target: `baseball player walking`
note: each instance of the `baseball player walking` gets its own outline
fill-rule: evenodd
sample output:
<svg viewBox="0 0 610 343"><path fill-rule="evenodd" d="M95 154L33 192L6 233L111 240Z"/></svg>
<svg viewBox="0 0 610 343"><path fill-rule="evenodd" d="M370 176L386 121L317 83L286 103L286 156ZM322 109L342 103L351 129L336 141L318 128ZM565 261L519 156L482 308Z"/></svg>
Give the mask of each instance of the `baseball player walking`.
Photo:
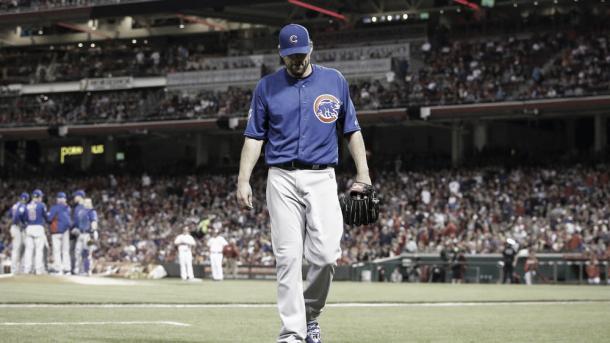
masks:
<svg viewBox="0 0 610 343"><path fill-rule="evenodd" d="M85 272L83 262L83 253L86 249L89 254L88 243L90 242L92 234L94 241L98 239L97 223L98 219L96 211L92 207L91 199L85 199L85 191L79 190L74 193L74 199L77 204L73 212L73 223L74 229L72 230L75 235L78 235L74 248L75 260L74 272L77 276L81 272Z"/></svg>
<svg viewBox="0 0 610 343"><path fill-rule="evenodd" d="M192 262L193 258L191 249L196 245L194 238L190 234L188 226L184 226L182 234L178 235L174 241L174 243L178 248L178 255L180 270L181 279L186 281L187 280L193 280L194 278Z"/></svg>
<svg viewBox="0 0 610 343"><path fill-rule="evenodd" d="M23 216L25 212L27 202L29 199L29 194L24 192L20 195L19 200L11 207L10 212L12 223L11 222L10 232L12 240L11 265L11 273L15 275L21 273L21 262L23 255L24 243L25 237L24 233L25 223L23 220Z"/></svg>
<svg viewBox="0 0 610 343"><path fill-rule="evenodd" d="M67 198L65 192L58 192L56 199L56 204L52 206L48 214L48 222L50 223L50 227L52 242L53 268L57 274L71 274L70 241L70 228L72 227L71 218L71 209L67 203Z"/></svg>
<svg viewBox="0 0 610 343"><path fill-rule="evenodd" d="M324 307L334 272L336 261L341 256L340 241L343 229L343 219L338 198L334 167L338 162L338 129L348 140L348 145L357 169L356 182L371 184L366 158L364 142L349 91L348 83L339 71L309 63L313 46L306 27L290 23L281 29L279 36L279 53L285 65L282 69L261 79L255 89L248 118L237 186L237 198L240 204L252 208L253 197L249 179L265 141L265 160L269 167L266 191L266 197L270 218L273 249L276 260L278 309L282 324L277 342L298 342L317 343L321 342L318 318ZM302 275L302 259L304 255L310 265L307 275L308 285L303 290Z"/></svg>
<svg viewBox="0 0 610 343"><path fill-rule="evenodd" d="M32 260L34 260L34 272L39 275L44 273L44 259L43 255L46 239L45 227L47 211L46 205L42 202L43 192L37 188L32 194L32 201L26 205L25 211L22 215L22 220L26 223L25 240L24 273L32 273Z"/></svg>

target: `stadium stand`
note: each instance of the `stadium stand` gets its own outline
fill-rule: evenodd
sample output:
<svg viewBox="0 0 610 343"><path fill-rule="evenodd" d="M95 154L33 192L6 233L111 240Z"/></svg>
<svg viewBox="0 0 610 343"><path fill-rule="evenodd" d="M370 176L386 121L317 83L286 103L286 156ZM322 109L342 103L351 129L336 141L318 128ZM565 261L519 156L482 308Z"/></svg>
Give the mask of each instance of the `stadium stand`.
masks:
<svg viewBox="0 0 610 343"><path fill-rule="evenodd" d="M571 32L537 35L498 37L490 40L461 40L445 45L434 45L426 41L421 46L409 49L408 43L350 48L326 49L316 53L315 59L324 63L335 62L339 69L352 61L381 61L391 57L393 67L384 73L377 72L375 76L353 76L350 90L357 109L380 109L424 105L440 105L567 97L607 94L610 90L610 64L608 56L608 31L596 33L576 34ZM271 54L258 57L208 57L197 52L202 48L177 46L168 48L162 53L153 49L128 49L122 45L117 45L117 49L102 50L96 49L68 49L61 55L27 54L34 59L25 65L39 65L35 69L6 67L22 57L22 52L0 58L6 62L3 80L23 78L38 81L76 80L80 77L121 76L148 76L191 71L231 70L237 72L236 77L242 77L246 70L254 72L253 81L242 81L249 85L226 86L233 81L227 79L218 84L219 76L211 76L206 90L196 91L193 84L188 91L181 91L179 86L169 88L166 94L157 88L97 93L78 92L69 94L55 93L40 95L7 96L0 99L0 107L4 108L0 122L2 126L43 123L76 123L136 121L152 119L175 119L246 115L252 85L264 70L275 70L277 61ZM187 82L190 74L168 74L168 81ZM125 111L136 102L146 102L146 106L138 106L137 111ZM408 50L412 50L412 58L408 63L403 56L409 56ZM195 82L203 82L199 73Z"/></svg>
<svg viewBox="0 0 610 343"><path fill-rule="evenodd" d="M494 167L426 172L404 171L387 171L377 174L375 181L385 208L377 225L347 228L342 241L343 254L340 263L346 264L409 253L435 253L456 247L470 254L499 253L507 237L515 239L521 248L528 247L538 252L595 255L600 261L610 257L610 208L605 200L610 195L610 177L607 164L593 166L520 168L510 170ZM47 180L8 180L2 182L0 208L8 209L20 191L39 186L49 195L58 191L81 187L88 190L100 215L101 241L96 256L112 262L126 261L147 263L169 261L174 258L171 242L185 224L195 228L212 214L216 216L208 225L222 231L224 236L237 239L242 264L273 265L268 226L268 215L262 203L258 202L254 211L241 210L236 204L233 191L234 177L223 175L203 175L183 177L153 176L151 186L144 186L141 177L112 176L86 177L71 181ZM251 183L256 187L255 194L264 194L263 174ZM200 243L195 254L204 262L208 253ZM346 188L350 180L344 173L340 178L340 188ZM10 245L10 239L5 232L1 239L6 247ZM7 218L3 217L2 225L8 225Z"/></svg>

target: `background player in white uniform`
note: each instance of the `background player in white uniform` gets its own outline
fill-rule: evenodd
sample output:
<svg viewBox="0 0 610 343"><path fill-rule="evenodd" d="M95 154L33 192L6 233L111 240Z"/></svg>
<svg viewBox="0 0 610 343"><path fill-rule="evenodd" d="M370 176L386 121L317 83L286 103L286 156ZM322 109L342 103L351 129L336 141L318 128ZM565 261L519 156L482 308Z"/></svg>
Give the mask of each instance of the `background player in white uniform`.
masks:
<svg viewBox="0 0 610 343"><path fill-rule="evenodd" d="M185 226L182 233L175 238L174 243L178 249L178 257L180 268L180 273L182 280L192 280L194 279L192 262L193 258L192 253L192 249L196 244L194 239L189 232L189 228Z"/></svg>
<svg viewBox="0 0 610 343"><path fill-rule="evenodd" d="M46 237L45 228L47 212L46 205L42 202L43 192L37 189L32 192L32 201L26 205L25 211L22 216L23 221L27 224L25 232L25 245L24 268L24 273L30 273L33 271L39 275L44 273L44 249L47 242ZM32 260L34 260L34 270L32 268Z"/></svg>
<svg viewBox="0 0 610 343"><path fill-rule="evenodd" d="M56 204L52 206L48 214L48 221L50 224L50 228L52 241L53 263L53 268L56 274L71 274L70 239L70 228L72 227L71 216L71 209L67 203L67 198L65 192L58 192L56 199Z"/></svg>
<svg viewBox="0 0 610 343"><path fill-rule="evenodd" d="M223 280L223 271L222 267L223 255L223 249L228 243L224 237L220 236L218 230L213 230L212 237L208 239L207 244L210 250L210 263L212 271L212 279L216 281Z"/></svg>
<svg viewBox="0 0 610 343"><path fill-rule="evenodd" d="M11 274L18 274L22 272L22 266L21 262L23 257L25 238L24 228L25 230L25 224L22 218L25 211L26 205L29 198L29 194L24 192L20 195L19 200L12 206L10 211L11 221L10 232L12 240L11 263Z"/></svg>
<svg viewBox="0 0 610 343"><path fill-rule="evenodd" d="M253 95L241 158L236 197L241 204L252 208L252 191L249 181L251 173L260 155L262 146L265 141L265 160L269 168L266 195L270 218L273 250L276 260L278 287L278 307L282 325L277 342L291 343L306 341L310 343L321 343L320 330L317 320L325 305L337 260L341 256L340 241L343 230L343 218L339 203L333 166L338 163L338 131L347 137L350 151L357 168L356 182L371 185L364 143L346 80L339 71L309 63L313 45L304 26L290 24L281 29L279 36L279 51L286 67L259 80ZM309 260L308 283L304 290L302 281L302 256Z"/></svg>

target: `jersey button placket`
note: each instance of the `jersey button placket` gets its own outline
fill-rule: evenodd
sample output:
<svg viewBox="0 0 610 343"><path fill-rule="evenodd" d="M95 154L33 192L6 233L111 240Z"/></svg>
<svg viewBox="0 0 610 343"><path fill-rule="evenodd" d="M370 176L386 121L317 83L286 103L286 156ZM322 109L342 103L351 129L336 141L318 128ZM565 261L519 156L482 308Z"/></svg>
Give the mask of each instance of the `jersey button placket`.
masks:
<svg viewBox="0 0 610 343"><path fill-rule="evenodd" d="M305 160L303 153L303 147L305 146L306 138L306 118L307 120L306 111L307 113L306 104L306 94L305 90L306 86L304 83L299 90L300 106L300 117L301 121L300 130L300 139L301 141L299 145L300 147L300 152L299 154L302 160Z"/></svg>
<svg viewBox="0 0 610 343"><path fill-rule="evenodd" d="M299 160L303 160L303 144L302 140L303 130L303 119L304 121L303 112L303 106L302 102L303 98L303 94L302 90L304 85L300 86L302 87L298 87L299 99L299 121L300 119L299 126L299 139L298 158Z"/></svg>

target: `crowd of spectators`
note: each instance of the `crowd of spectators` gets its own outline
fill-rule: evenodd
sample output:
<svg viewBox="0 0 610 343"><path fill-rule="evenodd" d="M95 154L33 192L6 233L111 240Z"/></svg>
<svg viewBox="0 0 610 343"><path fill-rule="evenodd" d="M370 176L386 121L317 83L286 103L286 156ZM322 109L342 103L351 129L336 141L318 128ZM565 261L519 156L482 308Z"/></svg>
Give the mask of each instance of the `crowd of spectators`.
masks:
<svg viewBox="0 0 610 343"><path fill-rule="evenodd" d="M0 11L28 10L29 11L51 9L66 7L88 6L95 5L113 3L125 2L125 0L0 0Z"/></svg>
<svg viewBox="0 0 610 343"><path fill-rule="evenodd" d="M251 94L250 88L234 87L229 87L224 90L167 91L159 88L123 91L100 92L56 93L48 95L36 95L0 98L0 125L59 125L73 123L109 123L172 119L198 119L231 115L244 116L250 106Z"/></svg>
<svg viewBox="0 0 610 343"><path fill-rule="evenodd" d="M427 42L418 48L413 47L413 59L419 59L424 63L420 68L408 67L403 63L396 63L396 71L388 72L385 77L351 81L350 91L357 109L363 110L425 105L437 105L535 99L607 94L610 89L610 57L607 33L583 35L559 32L525 37L510 37L487 40L457 41L450 44L433 45ZM113 122L143 120L150 118L198 118L225 115L245 116L251 97L251 87L240 86L214 90L186 91L163 91L158 88L94 93L58 93L36 96L7 96L0 99L0 125L43 124L109 121ZM141 72L176 70L231 68L256 66L256 62L247 58L207 59L203 57L204 48L195 46L194 50L179 46L162 51L152 50L145 53L141 50L119 49L117 55L105 62L88 59L87 55L64 53L62 57L44 57L54 61L63 60L54 67L60 76L107 76L106 72L120 66L125 67L118 75L137 75ZM388 49L378 56L373 54L374 50L363 48L356 56L344 49L338 49L334 54L329 50L319 56L324 60L386 57L396 53L395 49ZM36 64L20 63L20 68L1 67L5 73L27 69ZM46 75L48 69L37 67L36 75ZM84 62L91 67L81 69ZM107 56L99 49L100 56ZM15 55L15 59L27 57Z"/></svg>
<svg viewBox="0 0 610 343"><path fill-rule="evenodd" d="M362 100L362 108L381 108L398 104L406 105L440 105L565 97L606 94L610 91L610 58L608 52L609 33L580 35L561 32L525 37L512 36L486 40L467 40L435 45L426 42L411 56L421 59L424 65L418 70L390 77L387 83L364 81L353 85L354 97Z"/></svg>
<svg viewBox="0 0 610 343"><path fill-rule="evenodd" d="M374 184L382 198L382 212L377 224L346 229L341 243L343 251L339 264L347 264L408 253L439 253L444 249L458 249L467 254L500 253L508 237L514 239L520 247L538 252L573 253L582 256L594 256L600 260L610 259L610 206L607 201L610 196L610 177L607 164L594 167L518 168L510 170L489 167L485 168L420 172L398 170L381 172L374 176ZM235 177L224 174L179 177L175 176L105 176L78 178L69 180L55 179L5 179L0 184L0 209L6 212L22 191L39 187L45 191L51 205L54 193L82 188L91 196L100 219L99 224L101 235L95 255L98 260L109 262L136 262L147 263L173 261L176 249L172 245L173 239L185 226L206 232L208 237L211 230L218 230L227 240L236 239L242 264L273 265L268 213L264 201L264 174L254 175L252 182L256 201L253 211L238 207L234 193ZM7 216L2 216L0 241L6 250L10 243ZM207 261L208 252L201 241L195 250L196 261ZM339 189L347 189L351 180L349 174L339 174Z"/></svg>
<svg viewBox="0 0 610 343"><path fill-rule="evenodd" d="M77 81L84 78L92 78L130 76L137 77L165 75L169 73L180 72L237 69L263 67L267 70L275 70L279 65L279 57L275 58L275 52L270 52L271 57L233 56L229 57L216 51L202 42L159 43L147 40L121 40L113 43L100 42L82 46L74 45L53 46L27 49L0 49L0 84L21 83L25 84L68 81ZM328 49L316 51L314 58L316 62L323 62L387 58L398 55L406 56L407 45L386 45L362 47L347 49Z"/></svg>

